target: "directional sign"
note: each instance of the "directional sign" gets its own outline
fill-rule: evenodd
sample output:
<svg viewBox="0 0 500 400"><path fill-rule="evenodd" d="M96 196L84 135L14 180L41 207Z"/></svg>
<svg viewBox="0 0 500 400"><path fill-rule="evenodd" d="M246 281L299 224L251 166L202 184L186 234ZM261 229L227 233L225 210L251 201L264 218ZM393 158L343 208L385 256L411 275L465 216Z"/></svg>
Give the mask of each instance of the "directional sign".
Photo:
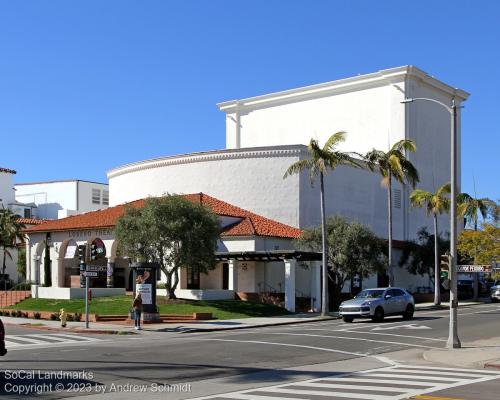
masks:
<svg viewBox="0 0 500 400"><path fill-rule="evenodd" d="M89 277L98 277L98 272L94 271L86 271L82 274L84 274L84 276Z"/></svg>
<svg viewBox="0 0 500 400"><path fill-rule="evenodd" d="M464 273L472 273L487 272L491 272L491 265L457 265L457 272Z"/></svg>
<svg viewBox="0 0 500 400"><path fill-rule="evenodd" d="M86 267L86 271L102 272L106 272L107 271L107 267L105 266L101 266L87 265Z"/></svg>

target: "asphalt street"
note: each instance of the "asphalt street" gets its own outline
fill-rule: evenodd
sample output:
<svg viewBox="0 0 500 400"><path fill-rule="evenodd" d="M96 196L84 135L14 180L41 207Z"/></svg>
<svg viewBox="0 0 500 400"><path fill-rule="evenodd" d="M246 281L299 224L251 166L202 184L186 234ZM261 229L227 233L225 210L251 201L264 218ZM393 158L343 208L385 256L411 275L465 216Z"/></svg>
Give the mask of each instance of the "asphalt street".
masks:
<svg viewBox="0 0 500 400"><path fill-rule="evenodd" d="M356 320L352 323L345 323L340 320L208 333L142 332L137 335L71 335L10 326L6 327L9 353L0 360L2 384L0 394L6 398L20 398L14 391L30 383L34 385L52 384L52 391L31 392L28 398L53 399L82 396L88 399L134 399L139 397L165 399L211 398L216 399L334 399L338 398L403 399L423 394L459 399L498 399L500 391L500 373L492 371L473 370L426 364L421 355L424 350L445 348L448 331L448 310L416 312L414 320L408 321L397 318L387 318L383 323L374 323L369 320ZM478 341L494 340L500 336L500 304L487 304L459 309L459 333L464 346L472 346ZM76 376L44 376L45 371L72 371L81 373ZM33 370L35 376L26 376Z"/></svg>

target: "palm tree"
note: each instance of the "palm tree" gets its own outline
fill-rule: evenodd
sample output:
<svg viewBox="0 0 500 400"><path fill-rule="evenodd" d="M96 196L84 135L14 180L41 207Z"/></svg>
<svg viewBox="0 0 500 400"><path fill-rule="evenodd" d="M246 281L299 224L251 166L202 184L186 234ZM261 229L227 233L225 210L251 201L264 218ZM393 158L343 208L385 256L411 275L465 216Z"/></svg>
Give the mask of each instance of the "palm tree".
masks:
<svg viewBox="0 0 500 400"><path fill-rule="evenodd" d="M415 207L425 207L428 215L432 215L434 224L434 282L435 288L434 305L440 305L441 301L440 296L440 282L439 277L440 273L439 252L438 221L437 219L438 215L449 210L450 200L448 196L451 191L451 185L448 183L443 185L434 193L429 192L419 189L414 190L410 196L410 202Z"/></svg>
<svg viewBox="0 0 500 400"><path fill-rule="evenodd" d="M377 170L382 177L382 184L387 187L388 199L388 259L389 281L390 286L394 286L394 277L392 265L392 178L403 185L409 183L414 188L419 179L418 172L412 163L406 158L405 153L409 151L416 152L416 145L412 140L404 139L395 143L388 152L374 149L366 154L364 158L367 164L367 168L372 171Z"/></svg>
<svg viewBox="0 0 500 400"><path fill-rule="evenodd" d="M9 250L16 248L16 242L24 240L24 234L21 232L26 226L18 221L19 217L11 211L7 209L0 209L0 246L3 251L2 270L2 274L4 281L4 290L6 290L7 281L5 276L6 268L6 258L7 256L12 259L12 255Z"/></svg>
<svg viewBox="0 0 500 400"><path fill-rule="evenodd" d="M347 165L360 168L360 164L353 160L352 157L355 153L342 152L335 149L345 138L345 132L340 131L334 134L330 137L322 148L320 146L317 140L311 138L308 148L310 158L297 161L288 168L284 175L284 179L293 174L298 174L308 169L312 186L319 174L320 186L321 221L322 225L322 292L321 313L322 317L327 315L327 287L328 271L326 223L324 188L324 177L327 173L329 169L334 170L340 165Z"/></svg>
<svg viewBox="0 0 500 400"><path fill-rule="evenodd" d="M475 198L466 193L460 193L457 199L459 214L465 218L466 222L473 225L475 231L478 231L479 214L484 219L491 215L493 219L498 218L498 211L496 202L488 198Z"/></svg>

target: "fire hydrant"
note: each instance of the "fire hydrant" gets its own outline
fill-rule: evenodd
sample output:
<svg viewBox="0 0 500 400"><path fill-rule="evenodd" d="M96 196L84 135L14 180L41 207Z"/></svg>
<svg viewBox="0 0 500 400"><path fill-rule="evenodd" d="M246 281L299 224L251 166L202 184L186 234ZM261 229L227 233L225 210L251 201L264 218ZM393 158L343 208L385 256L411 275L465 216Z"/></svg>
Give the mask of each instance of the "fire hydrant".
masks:
<svg viewBox="0 0 500 400"><path fill-rule="evenodd" d="M59 316L61 323L61 327L65 328L66 327L67 315L66 311L65 311L63 307L62 309L61 307Z"/></svg>

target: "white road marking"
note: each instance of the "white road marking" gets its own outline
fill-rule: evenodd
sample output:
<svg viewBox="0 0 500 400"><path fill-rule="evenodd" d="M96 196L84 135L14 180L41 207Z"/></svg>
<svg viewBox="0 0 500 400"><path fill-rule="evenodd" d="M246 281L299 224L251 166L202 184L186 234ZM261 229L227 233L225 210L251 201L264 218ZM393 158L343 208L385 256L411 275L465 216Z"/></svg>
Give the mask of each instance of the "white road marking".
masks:
<svg viewBox="0 0 500 400"><path fill-rule="evenodd" d="M481 370L462 369L404 365L394 365L394 366L356 372L350 372L338 375L301 381L290 382L283 384L266 386L227 393L223 393L197 398L192 400L222 398L240 400L286 400L309 399L313 396L319 395L324 397L337 398L377 400L401 400L409 397L451 388L500 378L500 372L488 371L486 377ZM456 378L447 378L449 383L442 383L445 378L438 378L432 379L413 374L409 375L400 374L406 370L417 371L423 370L432 371L437 375L442 374L456 374ZM390 379L379 379L378 376L386 376ZM296 397L287 397L290 393Z"/></svg>
<svg viewBox="0 0 500 400"><path fill-rule="evenodd" d="M438 349L442 348L427 345L423 345L407 343L401 342L387 341L371 339L339 336L327 335L305 334L300 333L278 332L271 332L268 334L275 335L282 335L297 336L316 337L338 339L353 340L380 343L398 345L413 347L427 348Z"/></svg>
<svg viewBox="0 0 500 400"><path fill-rule="evenodd" d="M109 339L101 339L90 337L72 335L66 334L33 334L29 335L9 335L5 341L5 344L8 351L35 349L68 346L88 345L92 342L98 343L109 342ZM15 341L8 340L13 338Z"/></svg>
<svg viewBox="0 0 500 400"><path fill-rule="evenodd" d="M433 329L429 327L428 326L415 324L407 324L405 325L391 326L387 327L379 326L372 329L372 331L381 330L404 329L414 330L427 329Z"/></svg>

